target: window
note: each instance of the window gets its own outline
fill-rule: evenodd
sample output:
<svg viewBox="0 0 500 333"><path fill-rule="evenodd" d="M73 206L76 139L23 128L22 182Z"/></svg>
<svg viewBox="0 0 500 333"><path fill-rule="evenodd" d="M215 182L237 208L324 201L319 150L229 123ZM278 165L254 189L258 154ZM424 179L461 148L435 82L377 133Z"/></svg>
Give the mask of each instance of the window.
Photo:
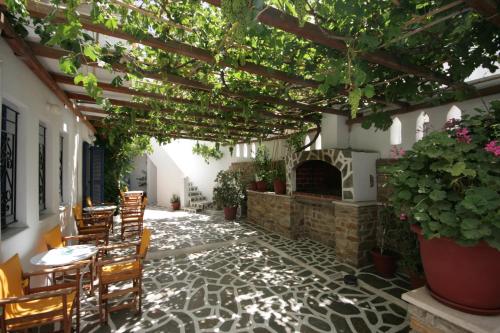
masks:
<svg viewBox="0 0 500 333"><path fill-rule="evenodd" d="M424 136L428 134L430 130L431 129L429 116L424 112L422 112L417 119L416 126L416 141L417 141L421 140Z"/></svg>
<svg viewBox="0 0 500 333"><path fill-rule="evenodd" d="M401 122L398 117L395 117L390 128L390 144L393 145L398 145L402 143L402 126Z"/></svg>
<svg viewBox="0 0 500 333"><path fill-rule="evenodd" d="M64 164L64 136L60 135L59 155L59 189L60 203L64 202L63 189L63 184Z"/></svg>
<svg viewBox="0 0 500 333"><path fill-rule="evenodd" d="M254 158L256 157L256 147L255 143L252 143L251 148L251 157Z"/></svg>
<svg viewBox="0 0 500 333"><path fill-rule="evenodd" d="M315 142L315 149L317 150L321 150L322 148L322 139L321 134L319 134Z"/></svg>
<svg viewBox="0 0 500 333"><path fill-rule="evenodd" d="M462 111L456 106L454 104L450 109L447 114L446 120L448 121L452 119L461 120Z"/></svg>
<svg viewBox="0 0 500 333"><path fill-rule="evenodd" d="M40 124L39 127L39 211L42 211L46 209L46 127Z"/></svg>
<svg viewBox="0 0 500 333"><path fill-rule="evenodd" d="M243 146L243 156L244 158L248 158L248 144L245 143Z"/></svg>
<svg viewBox="0 0 500 333"><path fill-rule="evenodd" d="M238 143L235 148L236 154L235 152L236 156L236 157L240 157L241 153L240 155L240 146Z"/></svg>
<svg viewBox="0 0 500 333"><path fill-rule="evenodd" d="M1 228L4 229L10 224L16 222L16 187L17 155L17 140L18 118L18 113L12 109L5 105L2 105L1 136L0 174L1 188Z"/></svg>
<svg viewBox="0 0 500 333"><path fill-rule="evenodd" d="M305 140L305 141L304 145L308 145L310 142L311 141L309 135L306 135ZM310 151L310 149L311 151L310 146L306 148L305 151Z"/></svg>

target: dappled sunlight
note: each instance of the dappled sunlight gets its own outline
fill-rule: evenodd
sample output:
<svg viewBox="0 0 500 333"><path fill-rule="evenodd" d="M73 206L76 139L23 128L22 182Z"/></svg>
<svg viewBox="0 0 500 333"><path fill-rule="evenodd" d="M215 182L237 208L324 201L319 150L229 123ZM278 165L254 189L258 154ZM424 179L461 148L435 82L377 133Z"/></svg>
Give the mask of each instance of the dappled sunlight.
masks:
<svg viewBox="0 0 500 333"><path fill-rule="evenodd" d="M318 332L355 332L361 323L372 331L380 331L381 326L388 332L397 332L406 327L405 311L386 300L357 287L346 287L341 280L344 273L354 268L337 262L333 249L309 240L289 240L244 223L224 221L222 215L214 214L201 215L183 212L168 212L155 208L147 210L145 224L154 229L151 252L164 255L145 262L144 279L143 315L138 317L123 310L110 316L109 332L146 332L150 331L181 332L248 332L262 327L273 332L300 332L310 330ZM83 318L85 331L92 332L102 331L95 316L87 311ZM169 251L186 250L182 253ZM233 244L226 241L240 241ZM213 245L207 248L199 246Z"/></svg>

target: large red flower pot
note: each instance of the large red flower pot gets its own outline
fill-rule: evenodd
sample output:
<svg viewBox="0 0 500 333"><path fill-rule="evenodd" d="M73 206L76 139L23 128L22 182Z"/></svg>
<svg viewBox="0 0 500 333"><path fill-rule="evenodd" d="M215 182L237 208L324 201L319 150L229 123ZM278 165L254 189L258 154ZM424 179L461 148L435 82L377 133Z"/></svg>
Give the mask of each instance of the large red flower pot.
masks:
<svg viewBox="0 0 500 333"><path fill-rule="evenodd" d="M500 252L483 242L471 247L460 246L453 240L446 238L435 238L427 240L422 235L421 229L415 225L411 225L412 230L419 236L420 250L428 286L433 297L447 305L465 312L483 315L489 315L500 314Z"/></svg>
<svg viewBox="0 0 500 333"><path fill-rule="evenodd" d="M171 202L171 207L173 211L179 210L180 208L180 202L173 202L172 204Z"/></svg>
<svg viewBox="0 0 500 333"><path fill-rule="evenodd" d="M257 189L257 183L254 181L253 181L249 183L247 189L249 190L256 191Z"/></svg>
<svg viewBox="0 0 500 333"><path fill-rule="evenodd" d="M229 221L234 220L236 219L237 209L237 207L224 207L224 212L225 220Z"/></svg>
<svg viewBox="0 0 500 333"><path fill-rule="evenodd" d="M263 192L267 191L268 185L265 181L259 181L256 183L257 187L257 191L262 192Z"/></svg>
<svg viewBox="0 0 500 333"><path fill-rule="evenodd" d="M286 186L285 182L279 179L277 179L273 181L274 191L277 194L285 194L286 190Z"/></svg>
<svg viewBox="0 0 500 333"><path fill-rule="evenodd" d="M374 267L378 274L386 278L390 278L394 277L397 268L395 255L389 253L381 254L379 249L375 249L371 251Z"/></svg>

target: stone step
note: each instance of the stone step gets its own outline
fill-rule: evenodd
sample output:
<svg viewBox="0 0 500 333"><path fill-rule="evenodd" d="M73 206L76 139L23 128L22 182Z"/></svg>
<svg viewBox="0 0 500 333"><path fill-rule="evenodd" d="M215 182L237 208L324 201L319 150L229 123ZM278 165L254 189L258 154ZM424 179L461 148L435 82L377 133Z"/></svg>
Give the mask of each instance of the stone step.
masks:
<svg viewBox="0 0 500 333"><path fill-rule="evenodd" d="M197 195L199 196L190 197L189 200L191 202L196 202L205 201L206 199L207 198L201 195Z"/></svg>
<svg viewBox="0 0 500 333"><path fill-rule="evenodd" d="M201 201L193 204L193 206L199 208L203 210L212 205L212 202L207 200L203 201Z"/></svg>
<svg viewBox="0 0 500 333"><path fill-rule="evenodd" d="M202 210L201 209L197 207L190 206L182 208L183 211L191 213L197 213Z"/></svg>
<svg viewBox="0 0 500 333"><path fill-rule="evenodd" d="M202 193L199 191L191 191L189 192L188 193L188 197L191 197L202 196Z"/></svg>

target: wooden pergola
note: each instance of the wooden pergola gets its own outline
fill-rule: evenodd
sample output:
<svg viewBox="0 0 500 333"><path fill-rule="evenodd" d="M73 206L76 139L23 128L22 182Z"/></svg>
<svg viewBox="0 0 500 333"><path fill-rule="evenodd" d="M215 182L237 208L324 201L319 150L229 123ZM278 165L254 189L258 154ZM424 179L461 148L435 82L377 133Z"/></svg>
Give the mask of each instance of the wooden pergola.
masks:
<svg viewBox="0 0 500 333"><path fill-rule="evenodd" d="M215 101L203 105L204 112L192 113L182 110L183 106L197 106L199 102L184 96L166 96L158 92L137 90L127 85L116 86L98 74L98 87L103 90L111 105L147 113L151 108L151 103L169 102L178 107L162 108L160 121L165 124L175 124L176 129L171 132L171 137L223 142L245 141L251 138L264 139L280 138L308 123L317 125L322 113L345 116L348 124L361 123L366 117L365 113L351 120L347 109L335 102L321 104L295 100L276 95L232 90L225 87L217 90L221 95L237 104L242 102L254 104L257 117L247 118L242 107L225 105ZM76 84L73 78L47 65L52 61L70 55L68 50L43 44L39 42L23 38L16 33L9 19L5 0L0 0L2 36L12 50L53 93L77 116L83 119L90 128L112 126L101 121L109 114L97 105L95 100ZM110 29L102 24L94 23L89 15L81 14L79 18L83 29L96 34L138 44L191 59L196 63L208 64L222 70L226 68L251 74L302 89L318 89L322 82L252 62L235 63L223 58L219 59L209 50L180 41L166 40L150 35L143 38L138 38L120 28ZM346 37L334 31L329 31L316 24L307 22L300 24L299 19L268 5L256 18L262 24L270 28L279 30L338 52L347 52ZM382 48L376 51L359 54L360 58L369 63L384 67L401 74L419 77L423 80L441 84L448 90L463 89L466 83L458 82L431 69L411 63ZM459 8L461 12L473 10L500 29L500 17L497 11L498 4L492 0L458 0L436 9L431 15L450 13L440 17L441 22L454 16L452 10ZM148 80L171 85L180 91L211 93L217 88L212 84L169 72L157 72L141 71L141 75ZM388 101L385 97L376 94L365 101L367 105L378 105L392 116L448 102L443 100L411 104L403 100ZM62 10L40 2L28 1L27 8L32 18L47 18L50 14L52 24L64 23L66 19ZM472 89L469 99L500 93L500 85L479 89ZM143 119L136 117L138 133L154 135L158 131ZM129 67L122 63L112 64L113 73L122 75L131 74ZM81 61L92 70L102 71L101 64L83 56ZM147 16L151 13L132 5L121 3L129 9ZM212 6L221 6L221 0L204 0ZM424 25L409 34L417 34L428 28ZM348 91L340 89L338 98L347 97ZM175 115L182 112L182 120Z"/></svg>

